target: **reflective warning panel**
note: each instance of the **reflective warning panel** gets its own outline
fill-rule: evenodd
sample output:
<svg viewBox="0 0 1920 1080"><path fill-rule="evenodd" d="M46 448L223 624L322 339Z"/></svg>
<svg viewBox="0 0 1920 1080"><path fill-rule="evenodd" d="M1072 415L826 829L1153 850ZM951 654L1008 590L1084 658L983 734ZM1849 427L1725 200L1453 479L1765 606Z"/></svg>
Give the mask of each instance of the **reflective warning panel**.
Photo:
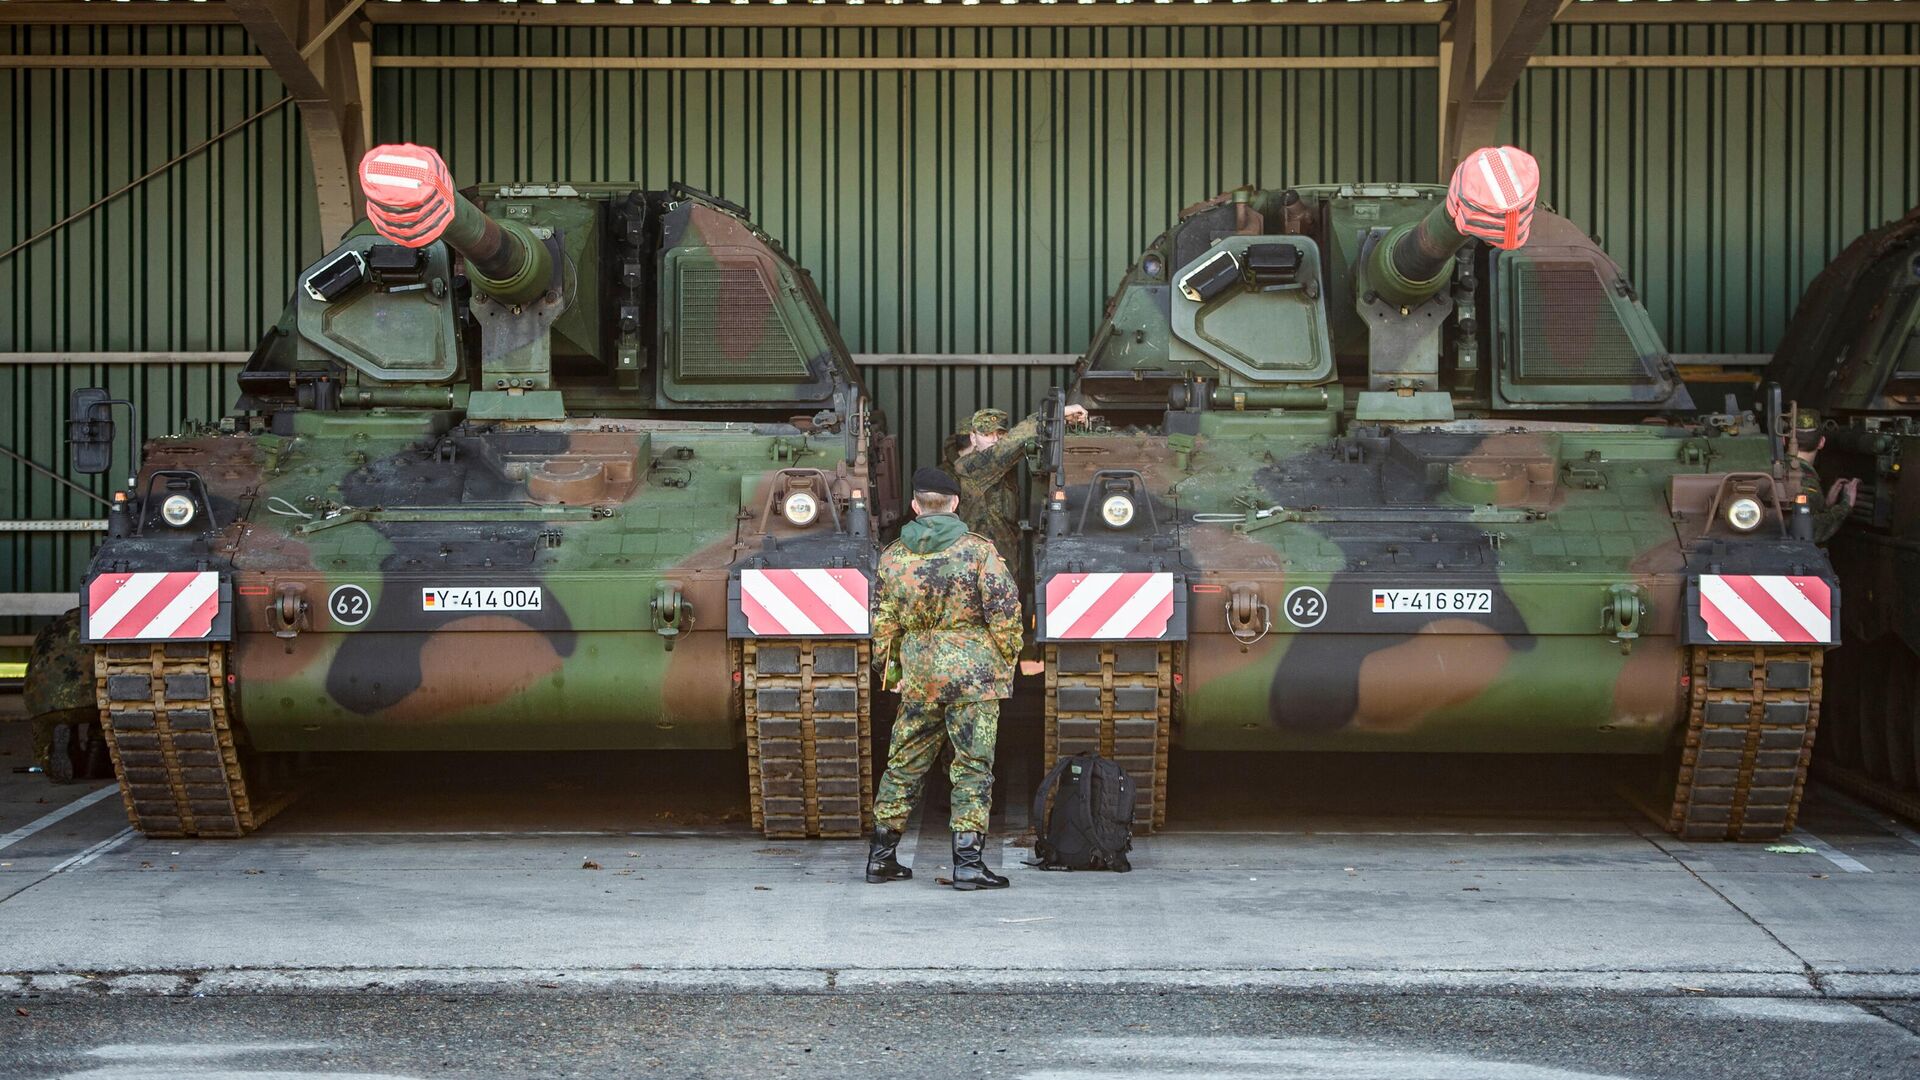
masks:
<svg viewBox="0 0 1920 1080"><path fill-rule="evenodd" d="M1165 572L1061 573L1048 578L1044 592L1045 638L1052 640L1156 640L1166 638L1175 608L1173 574Z"/></svg>
<svg viewBox="0 0 1920 1080"><path fill-rule="evenodd" d="M1829 644L1835 641L1837 595L1831 585L1822 578L1811 576L1765 575L1701 575L1694 590L1692 643L1774 643Z"/></svg>
<svg viewBox="0 0 1920 1080"><path fill-rule="evenodd" d="M91 642L114 641L135 642L144 641L227 640L231 632L223 613L224 590L218 573L211 571L103 573L86 584L84 640Z"/></svg>
<svg viewBox="0 0 1920 1080"><path fill-rule="evenodd" d="M738 612L744 619L747 636L862 636L870 633L870 581L861 569L742 569L738 580Z"/></svg>

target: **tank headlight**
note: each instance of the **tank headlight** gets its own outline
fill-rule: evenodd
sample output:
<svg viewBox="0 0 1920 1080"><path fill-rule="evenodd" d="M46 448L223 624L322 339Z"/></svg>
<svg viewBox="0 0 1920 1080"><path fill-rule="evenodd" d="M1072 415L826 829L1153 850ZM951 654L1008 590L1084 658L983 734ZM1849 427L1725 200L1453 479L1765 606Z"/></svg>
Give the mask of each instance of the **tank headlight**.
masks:
<svg viewBox="0 0 1920 1080"><path fill-rule="evenodd" d="M193 522L196 512L193 500L184 494L172 494L165 499L161 507L161 515L166 524L175 528L182 528Z"/></svg>
<svg viewBox="0 0 1920 1080"><path fill-rule="evenodd" d="M1135 507L1133 502L1126 494L1114 494L1107 497L1101 504L1101 516L1108 528L1119 529L1124 528L1131 523L1135 515Z"/></svg>
<svg viewBox="0 0 1920 1080"><path fill-rule="evenodd" d="M813 523L817 518L819 511L818 501L811 493L804 491L794 491L787 496L782 505L782 514L791 525L803 528Z"/></svg>
<svg viewBox="0 0 1920 1080"><path fill-rule="evenodd" d="M1733 528L1741 532L1751 532L1760 525L1764 513L1759 502L1751 497L1743 497L1733 501L1727 509L1726 519Z"/></svg>

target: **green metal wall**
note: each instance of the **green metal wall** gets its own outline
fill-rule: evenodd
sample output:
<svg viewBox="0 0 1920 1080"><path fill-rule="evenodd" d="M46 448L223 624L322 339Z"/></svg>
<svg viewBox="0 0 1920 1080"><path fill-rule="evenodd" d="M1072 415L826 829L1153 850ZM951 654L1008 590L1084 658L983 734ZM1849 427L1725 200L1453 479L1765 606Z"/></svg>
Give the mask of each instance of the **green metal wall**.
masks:
<svg viewBox="0 0 1920 1080"><path fill-rule="evenodd" d="M1765 353L1773 350L1807 282L1850 240L1920 202L1920 68L1817 68L1792 69L1529 69L1516 89L1503 136L1539 156L1548 201L1595 234L1624 265L1675 353ZM1554 27L1549 51L1562 55L1920 54L1920 26L1820 26Z"/></svg>
<svg viewBox="0 0 1920 1080"><path fill-rule="evenodd" d="M380 69L374 78L376 137L438 144L462 181L577 178L658 185L677 178L743 203L814 271L855 352L1077 352L1097 320L1111 280L1180 207L1236 184L1435 177L1433 71L656 72ZM1920 201L1920 73L1913 68L1530 70L1509 111L1507 136L1541 156L1550 202L1597 233L1625 261L1676 352L1769 351L1806 280L1852 236ZM320 253L298 119L289 107L0 266L0 351L246 350L276 315L300 266ZM280 83L265 71L11 71L2 75L0 249L25 237L280 97ZM1430 27L993 30L574 30L385 27L375 43L380 54L1191 56L1432 54ZM206 364L135 367L0 366L0 443L48 463L59 461L59 407L69 387L97 382L134 395L150 434L223 411L231 398L230 372ZM1561 54L1920 53L1916 27L1556 27L1548 51ZM915 462L933 459L941 432L982 403L1030 409L1059 368L942 369L876 368L873 387ZM0 30L6 52L246 53L237 28ZM83 561L87 540L0 535L0 592L67 588ZM88 503L0 459L0 518L89 516Z"/></svg>
<svg viewBox="0 0 1920 1080"><path fill-rule="evenodd" d="M318 236L302 136L293 109L287 106L0 264L0 351L191 351L246 349L279 313L300 264L315 254ZM12 246L284 96L278 79L262 70L16 70L0 75L0 179L0 250ZM63 422L68 391L98 384L135 403L145 435L173 433L185 420L217 418L233 401L231 372L218 365L0 365L0 445L64 471ZM252 49L238 28L91 28L0 30L0 52L244 54ZM0 593L75 587L94 540L86 535L0 533ZM10 460L0 459L0 519L100 517L98 505ZM107 478L75 477L99 493L107 491Z"/></svg>
<svg viewBox="0 0 1920 1080"><path fill-rule="evenodd" d="M480 180L580 178L660 187L677 179L742 203L815 272L854 352L1067 352L1083 347L1117 274L1186 205L1256 177L1320 181L1366 175L1432 177L1436 153L1430 107L1436 81L1433 71L967 72L388 70L376 73L377 136L438 145L458 178ZM382 30L376 51L430 55L666 55L987 56L1431 54L1436 46L1431 28L975 30L575 30L423 27Z"/></svg>

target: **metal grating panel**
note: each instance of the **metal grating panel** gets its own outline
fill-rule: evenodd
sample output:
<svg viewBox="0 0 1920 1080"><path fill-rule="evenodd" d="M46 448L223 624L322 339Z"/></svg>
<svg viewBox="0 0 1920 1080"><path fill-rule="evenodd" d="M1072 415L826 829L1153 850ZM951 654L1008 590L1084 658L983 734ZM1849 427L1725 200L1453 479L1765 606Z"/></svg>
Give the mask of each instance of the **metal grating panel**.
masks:
<svg viewBox="0 0 1920 1080"><path fill-rule="evenodd" d="M735 258L699 263L681 262L676 275L677 324L676 377L682 381L711 382L806 381L809 369L776 311L774 290L759 260Z"/></svg>
<svg viewBox="0 0 1920 1080"><path fill-rule="evenodd" d="M1600 277L1594 264L1583 260L1541 260L1514 258L1507 265L1511 274L1517 353L1515 381L1525 384L1628 384L1654 381L1613 310L1607 283Z"/></svg>

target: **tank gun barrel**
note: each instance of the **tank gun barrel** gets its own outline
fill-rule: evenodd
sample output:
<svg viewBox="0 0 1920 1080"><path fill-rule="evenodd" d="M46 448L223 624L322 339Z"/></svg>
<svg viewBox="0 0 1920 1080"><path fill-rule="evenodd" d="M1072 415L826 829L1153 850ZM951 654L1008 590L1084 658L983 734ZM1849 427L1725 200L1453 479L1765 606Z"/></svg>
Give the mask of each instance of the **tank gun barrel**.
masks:
<svg viewBox="0 0 1920 1080"><path fill-rule="evenodd" d="M1477 150L1457 166L1444 199L1417 222L1394 229L1374 247L1368 277L1374 291L1399 306L1415 306L1445 287L1455 255L1470 239L1479 238L1501 249L1516 249L1526 242L1539 185L1538 164L1532 156L1512 146Z"/></svg>
<svg viewBox="0 0 1920 1080"><path fill-rule="evenodd" d="M523 224L494 219L455 190L444 160L434 149L408 144L388 144L370 149L360 162L360 180L367 197L367 213L373 228L385 239L415 249L441 239L466 259L469 278L478 290L512 307L528 304L549 290L553 262L545 243Z"/></svg>

